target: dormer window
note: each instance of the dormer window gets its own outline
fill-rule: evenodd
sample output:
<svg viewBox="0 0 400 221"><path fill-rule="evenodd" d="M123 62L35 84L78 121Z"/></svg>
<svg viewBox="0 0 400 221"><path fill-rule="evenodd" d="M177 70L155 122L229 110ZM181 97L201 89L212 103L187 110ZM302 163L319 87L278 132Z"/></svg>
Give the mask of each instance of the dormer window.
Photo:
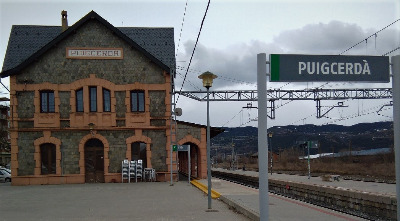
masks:
<svg viewBox="0 0 400 221"><path fill-rule="evenodd" d="M41 113L54 113L55 111L55 106L54 91L46 90L44 91L40 91L41 104L40 109Z"/></svg>

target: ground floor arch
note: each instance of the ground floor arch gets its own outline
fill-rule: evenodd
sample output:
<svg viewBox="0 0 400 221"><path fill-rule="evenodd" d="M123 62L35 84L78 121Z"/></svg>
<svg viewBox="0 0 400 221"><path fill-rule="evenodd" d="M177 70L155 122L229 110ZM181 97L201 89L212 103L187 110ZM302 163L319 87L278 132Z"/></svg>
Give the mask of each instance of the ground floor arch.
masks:
<svg viewBox="0 0 400 221"><path fill-rule="evenodd" d="M191 177L198 178L202 178L200 177L201 171L200 173L201 168L200 155L199 147L196 144L188 142L189 143L185 143L182 145L189 145L190 147L190 165ZM190 174L189 173L188 166L189 168L188 161L189 163L188 154L186 151L180 151L178 152L179 166L179 173L186 175Z"/></svg>
<svg viewBox="0 0 400 221"><path fill-rule="evenodd" d="M85 143L84 147L85 165L85 182L88 183L104 183L104 145L99 139L93 138L94 139L90 139Z"/></svg>

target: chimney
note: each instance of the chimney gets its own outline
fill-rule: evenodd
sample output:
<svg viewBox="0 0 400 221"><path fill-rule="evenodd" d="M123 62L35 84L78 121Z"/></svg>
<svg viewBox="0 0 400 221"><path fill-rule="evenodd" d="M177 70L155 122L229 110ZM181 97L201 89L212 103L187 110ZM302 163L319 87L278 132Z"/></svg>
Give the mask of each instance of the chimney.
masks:
<svg viewBox="0 0 400 221"><path fill-rule="evenodd" d="M63 32L68 29L67 13L68 12L63 10L61 13L62 17L62 32Z"/></svg>

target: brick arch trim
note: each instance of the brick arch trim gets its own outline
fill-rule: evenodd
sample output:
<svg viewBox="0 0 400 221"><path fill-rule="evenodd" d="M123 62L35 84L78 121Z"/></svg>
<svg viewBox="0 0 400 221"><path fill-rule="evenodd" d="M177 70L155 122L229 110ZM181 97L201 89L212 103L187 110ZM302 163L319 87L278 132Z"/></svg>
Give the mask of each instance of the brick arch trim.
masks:
<svg viewBox="0 0 400 221"><path fill-rule="evenodd" d="M56 147L56 175L61 175L61 150L60 148L61 144L61 140L57 138L53 137L51 137L51 134L47 132L44 132L44 136L36 139L34 141L35 152L34 155L35 166L34 173L36 175L41 175L41 156L40 147L42 144L49 143L54 144Z"/></svg>
<svg viewBox="0 0 400 221"><path fill-rule="evenodd" d="M191 135L187 135L182 139L177 142L179 143L177 144L182 145L186 143L190 143L189 142L194 144L198 146L199 147L200 147L200 143L202 143L197 139L195 138Z"/></svg>
<svg viewBox="0 0 400 221"><path fill-rule="evenodd" d="M85 86L89 85L106 87L107 88L115 88L116 85L112 82L101 78L98 78L94 75L96 74L91 74L90 73L89 78L80 79L70 84L72 90L76 90Z"/></svg>
<svg viewBox="0 0 400 221"><path fill-rule="evenodd" d="M83 175L85 174L85 158L84 153L85 153L84 149L86 142L90 139L96 139L100 140L103 144L104 148L104 175L107 175L109 170L109 166L110 162L109 157L109 150L110 148L108 140L103 136L94 132L93 134L89 134L83 137L79 143L79 149L80 157L79 164L80 170L80 174Z"/></svg>
<svg viewBox="0 0 400 221"><path fill-rule="evenodd" d="M146 151L147 165L144 166L147 168L152 168L151 159L151 146L152 142L151 138L148 137L143 135L139 132L138 134L130 137L126 139L127 150L126 153L126 158L129 160L131 160L131 144L137 142L141 142L146 143Z"/></svg>

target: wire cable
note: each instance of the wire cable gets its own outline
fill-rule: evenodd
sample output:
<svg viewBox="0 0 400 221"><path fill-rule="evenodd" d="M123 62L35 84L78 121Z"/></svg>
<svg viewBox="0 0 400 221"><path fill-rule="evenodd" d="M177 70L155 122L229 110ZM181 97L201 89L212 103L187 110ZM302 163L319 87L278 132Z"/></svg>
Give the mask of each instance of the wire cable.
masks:
<svg viewBox="0 0 400 221"><path fill-rule="evenodd" d="M185 17L187 9L188 4L188 0L186 0L186 2L183 16L181 28L178 42L176 53L175 57L177 57L177 56L179 49L181 38L183 30L184 20L185 22Z"/></svg>
<svg viewBox="0 0 400 221"><path fill-rule="evenodd" d="M206 10L201 23L200 29L197 36L196 42L194 46L190 60L184 77L181 87L180 92L182 91L184 84L186 80L187 75L192 61L194 55L198 42L201 32L206 16L209 8L210 2L210 0L209 0L207 6ZM178 93L177 101L176 99L176 104L178 103L180 95Z"/></svg>
<svg viewBox="0 0 400 221"><path fill-rule="evenodd" d="M385 56L394 52L400 49L400 47L398 47L382 55L383 56Z"/></svg>
<svg viewBox="0 0 400 221"><path fill-rule="evenodd" d="M400 21L400 19L398 19L396 20L390 24L388 25L376 32L359 42L347 49L339 54L340 55L341 55L346 52L352 49L358 45L364 42L366 42L367 44L368 39L372 37L377 35L378 33L382 31L399 21Z"/></svg>

